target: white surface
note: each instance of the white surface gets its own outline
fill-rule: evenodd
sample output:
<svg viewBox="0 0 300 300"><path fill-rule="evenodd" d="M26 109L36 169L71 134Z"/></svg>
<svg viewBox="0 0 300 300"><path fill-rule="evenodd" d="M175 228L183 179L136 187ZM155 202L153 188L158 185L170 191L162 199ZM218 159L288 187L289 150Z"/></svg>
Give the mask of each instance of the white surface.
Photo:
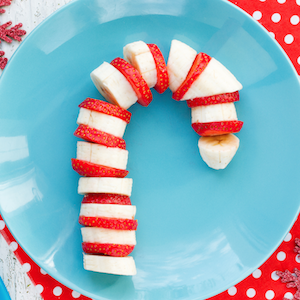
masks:
<svg viewBox="0 0 300 300"><path fill-rule="evenodd" d="M0 274L8 290L12 300L41 300L42 298L28 277L24 269L16 258L13 252L0 234ZM0 24L3 24L9 21L12 21L12 26L22 22L23 25L21 29L26 30L27 34L21 38L24 40L29 33L42 21L52 13L63 6L65 4L72 0L13 0L10 6L2 7L7 11L3 14L0 14ZM0 49L5 52L5 57L10 58L21 43L17 41L13 41L12 43L7 43L1 40ZM0 75L2 74L2 70L0 68Z"/></svg>

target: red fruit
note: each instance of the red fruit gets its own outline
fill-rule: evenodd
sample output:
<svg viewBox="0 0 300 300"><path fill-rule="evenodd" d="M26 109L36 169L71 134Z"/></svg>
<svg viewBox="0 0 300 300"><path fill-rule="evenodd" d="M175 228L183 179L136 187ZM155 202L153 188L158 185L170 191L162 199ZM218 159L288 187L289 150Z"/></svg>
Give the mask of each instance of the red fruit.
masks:
<svg viewBox="0 0 300 300"><path fill-rule="evenodd" d="M208 136L221 135L231 133L235 133L240 131L243 125L242 121L235 120L237 121L223 121L217 122L197 123L193 123L192 126L196 133L197 133L201 136Z"/></svg>
<svg viewBox="0 0 300 300"><path fill-rule="evenodd" d="M128 111L122 108L104 101L91 98L86 98L78 107L83 108L100 112L109 115L119 118L123 120L128 123L130 122L131 117L131 113Z"/></svg>
<svg viewBox="0 0 300 300"><path fill-rule="evenodd" d="M187 103L188 107L193 107L211 105L217 104L228 103L238 101L239 101L239 92L238 91L231 93L227 93L216 95L204 97L195 98L190 100L187 100Z"/></svg>
<svg viewBox="0 0 300 300"><path fill-rule="evenodd" d="M84 199L83 197L82 203L89 203L108 204L129 205L131 205L131 201L129 196L121 195L117 194L101 193L88 193L90 194L85 194Z"/></svg>
<svg viewBox="0 0 300 300"><path fill-rule="evenodd" d="M190 70L186 78L177 90L173 93L172 98L176 100L181 100L192 84L201 74L204 70L208 64L210 62L211 58L210 56L204 53L198 53L196 57Z"/></svg>
<svg viewBox="0 0 300 300"><path fill-rule="evenodd" d="M129 172L126 170L118 169L101 165L95 164L87 161L71 158L72 163L72 167L79 175L87 177L114 177L123 178L127 176Z"/></svg>
<svg viewBox="0 0 300 300"><path fill-rule="evenodd" d="M156 44L147 44L154 59L156 65L157 75L157 82L154 88L158 93L162 93L168 88L169 84L169 78L168 76L166 64L163 56L160 50Z"/></svg>
<svg viewBox="0 0 300 300"><path fill-rule="evenodd" d="M126 78L134 90L138 98L137 102L143 106L148 106L152 100L152 94L146 82L138 71L126 61L124 59L120 58L115 58L111 63L114 67L120 71Z"/></svg>
<svg viewBox="0 0 300 300"><path fill-rule="evenodd" d="M91 227L99 227L108 229L123 230L136 230L138 225L137 220L127 219L110 218L104 217L95 217L79 216L79 223L84 226Z"/></svg>
<svg viewBox="0 0 300 300"><path fill-rule="evenodd" d="M81 138L85 140L110 147L117 147L122 149L126 149L126 144L124 140L123 139L107 133L90 127L86 125L80 124L74 133L75 136Z"/></svg>
<svg viewBox="0 0 300 300"><path fill-rule="evenodd" d="M109 244L93 243L83 242L82 244L82 248L85 253L90 254L100 254L118 257L124 257L130 254L133 250L135 246L134 245L114 244Z"/></svg>

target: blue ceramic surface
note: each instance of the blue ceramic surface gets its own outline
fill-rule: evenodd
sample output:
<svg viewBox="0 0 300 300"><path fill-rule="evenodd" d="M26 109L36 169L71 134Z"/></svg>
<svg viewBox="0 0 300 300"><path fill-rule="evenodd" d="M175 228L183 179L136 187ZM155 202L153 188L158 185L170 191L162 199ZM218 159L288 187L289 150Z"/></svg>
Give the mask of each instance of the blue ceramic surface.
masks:
<svg viewBox="0 0 300 300"><path fill-rule="evenodd" d="M262 27L246 14L228 2L219 0L163 0L159 1L75 0L45 21L24 40L7 66L0 81L0 208L5 221L19 243L36 262L53 277L80 293L96 299L131 300L204 299L223 291L249 275L267 259L281 242L292 225L299 211L300 193L299 126L300 90L296 72L281 49ZM77 221L82 197L77 194L78 175L71 168L71 158L76 156L76 138L74 134L79 105L87 97L102 98L90 79L90 72L104 61L108 62L121 55L124 44L138 40L158 44L167 60L171 39L178 39L201 51L217 58L237 77L244 87L240 94L241 100L236 105L238 116L245 124L239 134L240 148L233 160L225 170L216 171L207 167L198 153L198 135L192 130L190 111L185 102L173 101L169 90L160 96L153 90L154 101L146 108L136 104L129 109L133 115L124 137L129 151L128 177L133 178L132 203L137 206L137 245L132 254L136 262L137 276L127 277L93 273L83 270L80 226Z"/></svg>
<svg viewBox="0 0 300 300"><path fill-rule="evenodd" d="M1 277L0 278L0 299L3 300L11 300L11 299L7 290Z"/></svg>

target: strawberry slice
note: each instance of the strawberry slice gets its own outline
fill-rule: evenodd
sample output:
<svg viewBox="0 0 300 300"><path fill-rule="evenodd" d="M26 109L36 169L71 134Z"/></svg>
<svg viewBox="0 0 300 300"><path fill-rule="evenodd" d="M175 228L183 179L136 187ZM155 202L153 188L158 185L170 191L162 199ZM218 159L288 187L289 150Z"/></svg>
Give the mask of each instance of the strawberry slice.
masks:
<svg viewBox="0 0 300 300"><path fill-rule="evenodd" d="M210 56L204 53L198 53L188 74L186 78L177 90L172 94L172 98L178 101L182 99L185 93L186 93L193 83L201 74L204 70L208 64L210 62L211 58Z"/></svg>
<svg viewBox="0 0 300 300"><path fill-rule="evenodd" d="M157 75L157 81L154 87L154 88L158 93L162 93L168 88L169 84L169 78L168 76L166 64L163 56L160 50L156 44L146 44L149 48L154 60L156 65Z"/></svg>
<svg viewBox="0 0 300 300"><path fill-rule="evenodd" d="M131 113L128 111L122 108L104 101L96 99L91 98L87 98L78 106L81 108L92 110L116 117L121 119L128 123L130 122L131 117Z"/></svg>
<svg viewBox="0 0 300 300"><path fill-rule="evenodd" d="M129 172L129 171L105 166L96 164L87 161L71 158L72 163L72 167L79 175L87 177L114 177L123 178L127 176Z"/></svg>
<svg viewBox="0 0 300 300"><path fill-rule="evenodd" d="M193 123L192 126L196 133L197 133L201 136L208 136L221 135L231 133L235 133L240 131L243 125L243 121L234 120L236 121L228 121L212 122L202 123L196 122L198 123Z"/></svg>
<svg viewBox="0 0 300 300"><path fill-rule="evenodd" d="M101 193L91 193L89 194L85 194L85 195L82 201L82 205L84 203L89 203L108 204L129 205L131 205L131 201L129 196L121 195L117 194Z"/></svg>
<svg viewBox="0 0 300 300"><path fill-rule="evenodd" d="M187 105L192 108L193 107L210 105L226 103L234 102L239 101L239 92L237 91L232 93L227 93L216 95L204 97L195 98L190 100L187 100Z"/></svg>
<svg viewBox="0 0 300 300"><path fill-rule="evenodd" d="M130 254L133 250L135 246L134 245L116 244L111 244L105 243L107 244L97 243L92 243L84 242L83 241L82 246L83 251L87 254L100 254L118 257L124 257Z"/></svg>
<svg viewBox="0 0 300 300"><path fill-rule="evenodd" d="M115 147L123 149L126 149L126 145L125 141L121 138L115 136L88 126L89 125L86 125L80 124L74 133L75 136L83 139L88 141L107 146L108 147Z"/></svg>
<svg viewBox="0 0 300 300"><path fill-rule="evenodd" d="M121 230L136 230L138 225L137 220L127 219L110 218L104 217L95 217L79 216L79 223L84 226L93 227L98 227L110 229Z"/></svg>
<svg viewBox="0 0 300 300"><path fill-rule="evenodd" d="M114 59L111 63L111 65L112 65L124 75L134 90L138 98L137 102L143 106L148 106L152 100L152 94L146 82L138 71L126 61L123 59L118 57Z"/></svg>

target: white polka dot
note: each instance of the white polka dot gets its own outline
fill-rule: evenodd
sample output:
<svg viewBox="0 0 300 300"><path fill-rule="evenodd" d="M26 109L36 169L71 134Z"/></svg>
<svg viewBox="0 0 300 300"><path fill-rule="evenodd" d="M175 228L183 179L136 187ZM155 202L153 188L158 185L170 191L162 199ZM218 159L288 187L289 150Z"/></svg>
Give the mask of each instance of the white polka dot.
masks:
<svg viewBox="0 0 300 300"><path fill-rule="evenodd" d="M74 298L78 298L82 295L81 294L75 291L72 291L72 297Z"/></svg>
<svg viewBox="0 0 300 300"><path fill-rule="evenodd" d="M11 242L9 246L12 251L14 251L18 249L18 244L14 241L12 242Z"/></svg>
<svg viewBox="0 0 300 300"><path fill-rule="evenodd" d="M300 19L298 15L293 15L290 19L290 23L293 25L297 25L300 21Z"/></svg>
<svg viewBox="0 0 300 300"><path fill-rule="evenodd" d="M280 261L284 261L286 258L286 253L282 251L281 251L279 252L278 252L277 256L277 260Z"/></svg>
<svg viewBox="0 0 300 300"><path fill-rule="evenodd" d="M262 271L259 269L258 269L256 270L252 273L252 276L255 278L260 278L262 274Z"/></svg>
<svg viewBox="0 0 300 300"><path fill-rule="evenodd" d="M278 23L281 19L281 15L279 13L275 13L271 16L271 19L274 23Z"/></svg>
<svg viewBox="0 0 300 300"><path fill-rule="evenodd" d="M277 0L278 3L282 4L286 2L286 0Z"/></svg>
<svg viewBox="0 0 300 300"><path fill-rule="evenodd" d="M253 298L256 294L256 290L252 288L250 288L246 291L246 295L250 298Z"/></svg>
<svg viewBox="0 0 300 300"><path fill-rule="evenodd" d="M41 294L44 290L44 287L40 284L39 284L35 286L36 291Z"/></svg>
<svg viewBox="0 0 300 300"><path fill-rule="evenodd" d="M260 20L262 17L262 13L259 11L255 11L253 14L253 18L256 20Z"/></svg>
<svg viewBox="0 0 300 300"><path fill-rule="evenodd" d="M273 271L271 274L271 276L272 280L277 281L280 277L275 273L278 271Z"/></svg>
<svg viewBox="0 0 300 300"><path fill-rule="evenodd" d="M267 0L260 0L261 2L265 2Z"/></svg>
<svg viewBox="0 0 300 300"><path fill-rule="evenodd" d="M60 296L62 293L62 288L60 286L56 286L53 290L53 294L56 296Z"/></svg>
<svg viewBox="0 0 300 300"><path fill-rule="evenodd" d="M292 238L292 237L291 233L289 233L285 236L284 240L285 242L289 242Z"/></svg>
<svg viewBox="0 0 300 300"><path fill-rule="evenodd" d="M31 269L31 265L28 263L24 263L22 266L22 268L25 272L29 272Z"/></svg>
<svg viewBox="0 0 300 300"><path fill-rule="evenodd" d="M265 294L265 298L269 300L273 299L275 296L275 294L273 290L268 290Z"/></svg>
<svg viewBox="0 0 300 300"><path fill-rule="evenodd" d="M297 60L297 62L300 66L300 55Z"/></svg>
<svg viewBox="0 0 300 300"><path fill-rule="evenodd" d="M273 38L275 38L275 34L273 32L269 32L269 35Z"/></svg>
<svg viewBox="0 0 300 300"><path fill-rule="evenodd" d="M284 297L288 299L293 299L293 294L290 292L286 292L288 293L285 293Z"/></svg>
<svg viewBox="0 0 300 300"><path fill-rule="evenodd" d="M296 0L296 4L300 6L300 0Z"/></svg>
<svg viewBox="0 0 300 300"><path fill-rule="evenodd" d="M3 230L5 227L5 222L2 220L0 220L0 230Z"/></svg>
<svg viewBox="0 0 300 300"><path fill-rule="evenodd" d="M295 257L295 261L298 263L300 263L300 258L298 253Z"/></svg>
<svg viewBox="0 0 300 300"><path fill-rule="evenodd" d="M293 35L289 34L287 34L284 39L284 40L286 44L290 44L293 43L294 39Z"/></svg>
<svg viewBox="0 0 300 300"><path fill-rule="evenodd" d="M234 296L237 292L237 288L234 286L228 289L228 293L230 296Z"/></svg>
<svg viewBox="0 0 300 300"><path fill-rule="evenodd" d="M41 274L46 275L48 273L41 268L40 271Z"/></svg>

